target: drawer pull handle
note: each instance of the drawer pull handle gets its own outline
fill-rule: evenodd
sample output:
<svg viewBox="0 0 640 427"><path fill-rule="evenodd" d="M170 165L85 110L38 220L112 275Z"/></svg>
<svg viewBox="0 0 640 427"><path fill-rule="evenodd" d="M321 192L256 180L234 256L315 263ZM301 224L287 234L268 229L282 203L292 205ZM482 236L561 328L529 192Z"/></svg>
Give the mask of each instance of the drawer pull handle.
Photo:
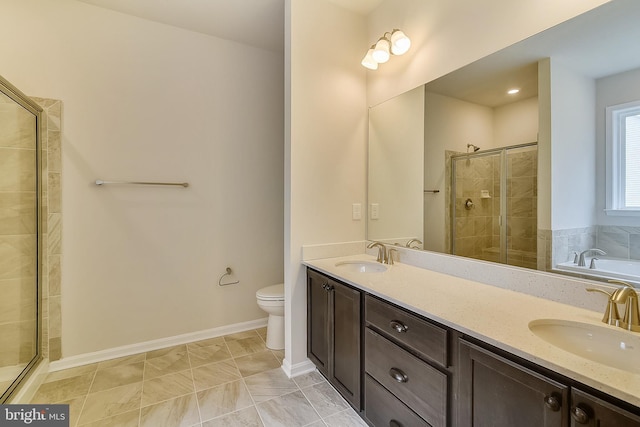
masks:
<svg viewBox="0 0 640 427"><path fill-rule="evenodd" d="M545 404L551 411L556 412L560 410L561 406L559 399L556 396L552 395L546 395L544 399Z"/></svg>
<svg viewBox="0 0 640 427"><path fill-rule="evenodd" d="M400 383L404 383L408 382L409 378L408 377L402 370L395 368L391 368L389 371L390 376Z"/></svg>
<svg viewBox="0 0 640 427"><path fill-rule="evenodd" d="M389 427L403 427L401 423L397 421L392 419L389 423Z"/></svg>
<svg viewBox="0 0 640 427"><path fill-rule="evenodd" d="M392 320L390 323L391 328L398 332L398 333L402 333L407 332L409 328L407 326L400 322L396 320Z"/></svg>
<svg viewBox="0 0 640 427"><path fill-rule="evenodd" d="M589 409L584 407L580 405L578 405L571 408L571 417L579 424L588 424L590 420Z"/></svg>

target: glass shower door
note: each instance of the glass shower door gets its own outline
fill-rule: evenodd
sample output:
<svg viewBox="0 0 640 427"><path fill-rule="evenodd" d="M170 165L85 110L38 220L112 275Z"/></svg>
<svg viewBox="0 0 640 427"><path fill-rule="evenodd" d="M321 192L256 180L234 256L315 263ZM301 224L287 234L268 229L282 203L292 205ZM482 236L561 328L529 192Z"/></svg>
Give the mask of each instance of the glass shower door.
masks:
<svg viewBox="0 0 640 427"><path fill-rule="evenodd" d="M489 261L504 262L503 247L500 219L502 184L502 170L503 156L501 152L490 152L456 156L452 158L452 236L451 242L452 254Z"/></svg>
<svg viewBox="0 0 640 427"><path fill-rule="evenodd" d="M528 268L537 268L537 144L533 143L473 153L456 155L451 158L452 165L451 238L451 254Z"/></svg>
<svg viewBox="0 0 640 427"><path fill-rule="evenodd" d="M5 401L16 385L38 358L38 236L39 230L38 207L38 112L22 100L13 89L0 78L0 402Z"/></svg>

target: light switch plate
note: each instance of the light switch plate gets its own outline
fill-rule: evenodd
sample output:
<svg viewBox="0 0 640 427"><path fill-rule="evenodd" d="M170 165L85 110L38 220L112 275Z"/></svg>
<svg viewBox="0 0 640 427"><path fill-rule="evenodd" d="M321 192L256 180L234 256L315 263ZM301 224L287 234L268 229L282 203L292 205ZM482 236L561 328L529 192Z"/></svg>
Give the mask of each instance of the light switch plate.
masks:
<svg viewBox="0 0 640 427"><path fill-rule="evenodd" d="M379 219L379 204L377 203L372 203L371 206L370 213L370 217L372 220L376 220Z"/></svg>
<svg viewBox="0 0 640 427"><path fill-rule="evenodd" d="M352 219L355 220L361 220L362 216L362 208L360 203L356 203L352 204Z"/></svg>

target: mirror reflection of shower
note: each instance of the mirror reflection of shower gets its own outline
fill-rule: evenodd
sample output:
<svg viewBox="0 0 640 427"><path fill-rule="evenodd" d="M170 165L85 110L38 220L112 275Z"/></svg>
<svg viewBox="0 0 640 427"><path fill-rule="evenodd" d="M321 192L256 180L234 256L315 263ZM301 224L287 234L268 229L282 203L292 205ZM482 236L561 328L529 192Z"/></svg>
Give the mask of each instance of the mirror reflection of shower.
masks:
<svg viewBox="0 0 640 427"><path fill-rule="evenodd" d="M476 152L480 150L480 147L473 144L468 143L467 146L467 153L470 153L470 148L473 148L473 152Z"/></svg>
<svg viewBox="0 0 640 427"><path fill-rule="evenodd" d="M448 210L450 215L449 248L450 253L462 256L523 267L536 268L537 261L537 156L537 142L485 150L478 153L479 147L468 143L468 152L451 155L451 167L450 186L451 204Z"/></svg>

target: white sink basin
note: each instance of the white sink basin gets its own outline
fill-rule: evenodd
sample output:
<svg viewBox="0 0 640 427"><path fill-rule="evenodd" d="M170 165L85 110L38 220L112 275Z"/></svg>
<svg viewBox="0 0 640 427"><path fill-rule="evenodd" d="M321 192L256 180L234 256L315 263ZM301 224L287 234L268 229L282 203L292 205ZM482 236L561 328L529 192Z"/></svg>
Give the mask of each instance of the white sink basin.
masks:
<svg viewBox="0 0 640 427"><path fill-rule="evenodd" d="M386 266L377 262L369 261L344 261L336 264L336 266L347 270L351 272L370 273L379 273L383 272L387 270Z"/></svg>
<svg viewBox="0 0 640 427"><path fill-rule="evenodd" d="M529 329L536 335L555 346L584 358L633 373L640 373L640 336L634 333L592 325L585 323L553 319L542 319L529 322Z"/></svg>

